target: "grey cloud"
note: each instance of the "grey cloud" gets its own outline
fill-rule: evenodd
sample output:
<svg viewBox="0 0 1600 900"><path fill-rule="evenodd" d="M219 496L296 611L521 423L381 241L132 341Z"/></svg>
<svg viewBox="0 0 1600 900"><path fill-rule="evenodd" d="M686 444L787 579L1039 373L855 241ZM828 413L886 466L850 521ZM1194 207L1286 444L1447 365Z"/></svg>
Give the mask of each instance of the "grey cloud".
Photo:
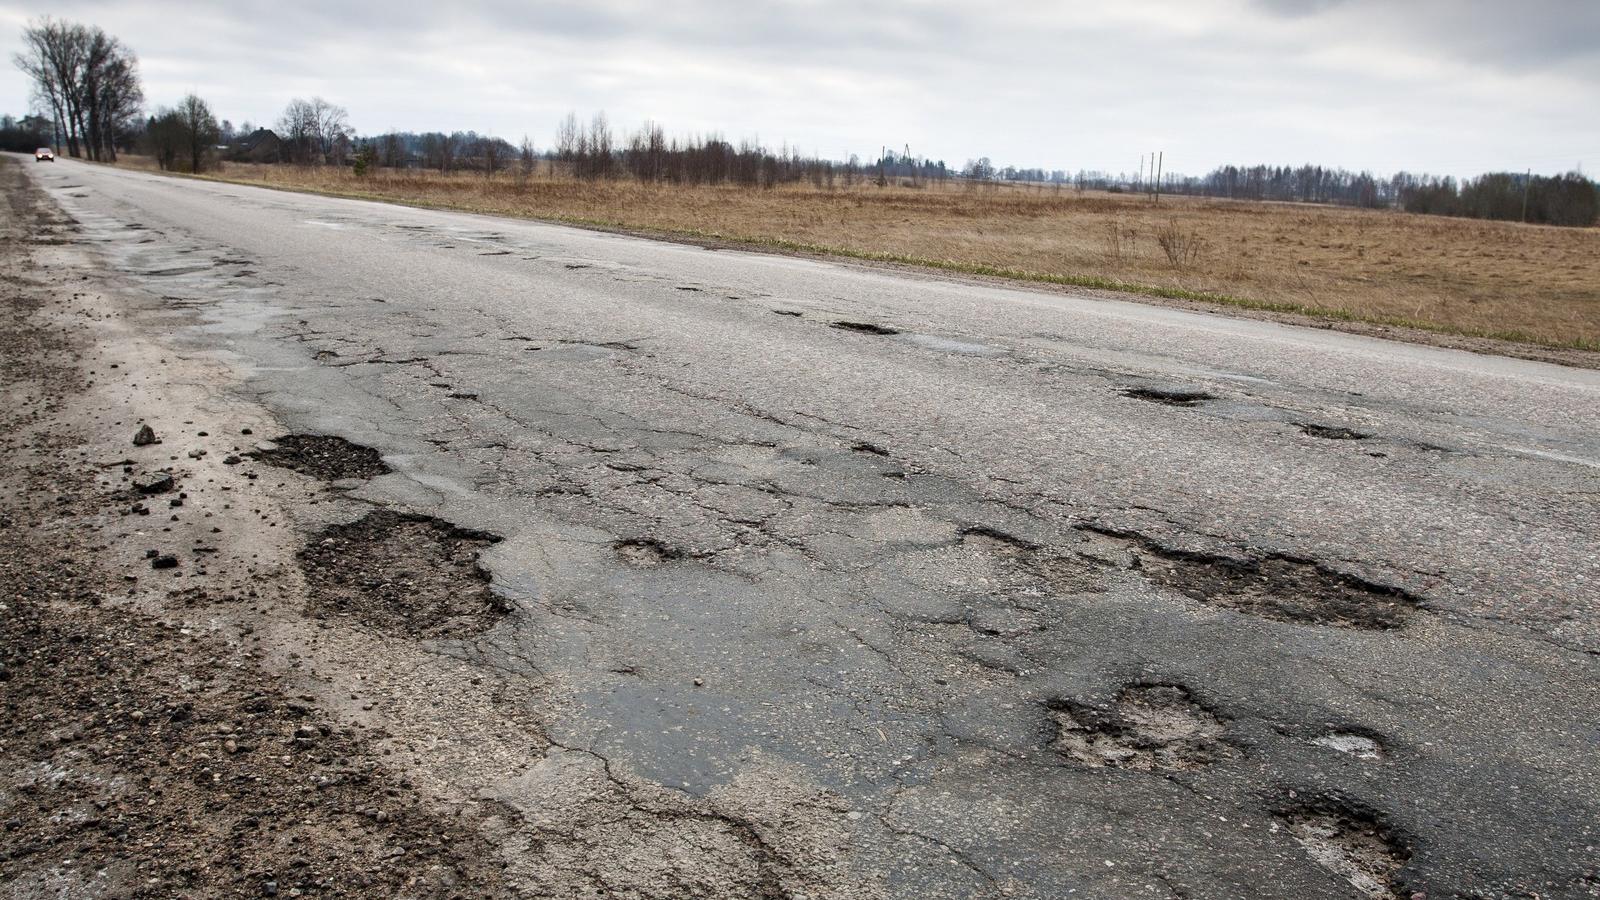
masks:
<svg viewBox="0 0 1600 900"><path fill-rule="evenodd" d="M638 0L459 0L450 4L384 4L299 0L236 8L162 0L56 0L50 14L101 24L129 42L143 57L150 100L167 103L196 88L233 120L271 121L290 96L320 94L347 106L361 130L459 128L547 139L563 111L606 109L620 126L654 118L672 129L752 135L834 154L902 144L957 162L978 154L1027 165L1133 168L1140 154L1161 144L1180 170L1197 171L1224 161L1316 161L1356 167L1449 168L1465 157L1517 165L1537 153L1600 152L1600 126L1562 112L1600 102L1600 4L1531 0L1510 13L1494 0L1246 0L1151 0L1083 9L1045 1L986 7L946 0L906 3L795 0L771 3ZM0 70L0 108L20 112L28 93L16 73ZM12 0L0 0L0 18L17 23L39 11Z"/></svg>

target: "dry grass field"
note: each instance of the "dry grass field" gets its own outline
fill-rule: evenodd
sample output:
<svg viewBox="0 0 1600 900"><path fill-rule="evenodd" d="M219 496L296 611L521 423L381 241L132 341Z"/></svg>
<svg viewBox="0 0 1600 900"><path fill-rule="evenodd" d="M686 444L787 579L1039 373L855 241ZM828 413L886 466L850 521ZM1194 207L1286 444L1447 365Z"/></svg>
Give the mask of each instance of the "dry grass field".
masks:
<svg viewBox="0 0 1600 900"><path fill-rule="evenodd" d="M359 178L346 169L231 164L213 177L250 184L561 221L933 267L960 272L1097 288L1342 320L1404 326L1563 348L1600 350L1600 230L1531 226L1323 206L1163 197L1158 205L1145 197L1014 186L856 186L830 191L801 185L758 190L643 185L628 181L581 183L559 177L382 171Z"/></svg>

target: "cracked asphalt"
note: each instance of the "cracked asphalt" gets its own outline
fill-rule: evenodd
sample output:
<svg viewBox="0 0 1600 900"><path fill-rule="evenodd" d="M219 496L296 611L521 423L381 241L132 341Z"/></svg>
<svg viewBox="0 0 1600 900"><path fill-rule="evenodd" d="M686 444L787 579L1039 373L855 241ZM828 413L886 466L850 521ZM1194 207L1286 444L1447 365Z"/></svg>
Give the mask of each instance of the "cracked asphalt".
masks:
<svg viewBox="0 0 1600 900"><path fill-rule="evenodd" d="M511 704L543 738L512 775L441 765L434 789L506 804L527 826L503 840L531 883L579 868L615 896L924 897L1597 897L1600 882L1600 372L1167 309L789 257L714 250L541 224L180 180L64 161L29 173L79 226L150 341L231 371L230 395L266 410L286 432L337 436L380 453L387 473L333 481L337 501L294 523L302 539L384 507L499 537L478 559L509 611L477 633L423 638L360 632L378 657L391 645L447 663L453 681L413 684L408 716L449 721L452 693L477 676L522 679ZM637 861L718 846L713 823L754 854L710 853L696 891L622 888Z"/></svg>

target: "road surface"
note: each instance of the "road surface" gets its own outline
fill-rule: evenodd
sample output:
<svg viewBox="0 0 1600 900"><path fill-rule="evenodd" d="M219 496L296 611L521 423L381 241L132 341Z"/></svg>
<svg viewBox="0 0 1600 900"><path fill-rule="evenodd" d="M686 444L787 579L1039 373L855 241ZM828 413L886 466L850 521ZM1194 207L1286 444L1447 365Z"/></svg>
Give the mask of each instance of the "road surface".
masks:
<svg viewBox="0 0 1600 900"><path fill-rule="evenodd" d="M376 474L339 478L291 506L282 548L332 548L300 574L321 640L284 618L273 631L317 671L319 703L395 734L395 759L437 795L493 800L512 811L499 845L528 884L571 878L618 896L1165 897L1594 897L1600 881L1600 373L1186 311L781 256L707 249L543 224L182 180L64 161L28 170L91 245L140 336L230 373L208 415L238 404L264 409L282 434L337 436L382 455ZM400 553L444 535L479 550L497 600L491 611L420 619L345 584L341 542ZM405 585L458 575L419 555L375 576ZM391 703L341 705L343 686L368 677L392 684ZM494 735L515 721L538 739L514 748ZM438 669L426 679L385 662L390 654ZM473 706L479 680L501 686L492 707ZM235 612L187 612L221 629Z"/></svg>

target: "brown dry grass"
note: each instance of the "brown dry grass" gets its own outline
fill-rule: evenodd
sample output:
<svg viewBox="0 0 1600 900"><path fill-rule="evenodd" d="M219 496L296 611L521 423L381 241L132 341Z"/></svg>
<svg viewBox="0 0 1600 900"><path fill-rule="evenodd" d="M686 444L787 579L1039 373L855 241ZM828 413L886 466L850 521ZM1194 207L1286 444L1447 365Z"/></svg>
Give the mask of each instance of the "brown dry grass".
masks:
<svg viewBox="0 0 1600 900"><path fill-rule="evenodd" d="M1409 325L1440 332L1495 337L1550 346L1600 349L1600 229L1567 229L1309 205L1165 198L1157 205L1142 197L1039 188L946 186L878 188L869 184L829 191L798 185L764 191L643 185L632 182L580 183L542 173L524 182L512 175L382 171L360 179L345 169L233 164L215 177L249 184L696 237L921 265L972 273L1108 288L1354 321ZM1164 231L1167 244L1188 244L1170 256L1159 243Z"/></svg>

